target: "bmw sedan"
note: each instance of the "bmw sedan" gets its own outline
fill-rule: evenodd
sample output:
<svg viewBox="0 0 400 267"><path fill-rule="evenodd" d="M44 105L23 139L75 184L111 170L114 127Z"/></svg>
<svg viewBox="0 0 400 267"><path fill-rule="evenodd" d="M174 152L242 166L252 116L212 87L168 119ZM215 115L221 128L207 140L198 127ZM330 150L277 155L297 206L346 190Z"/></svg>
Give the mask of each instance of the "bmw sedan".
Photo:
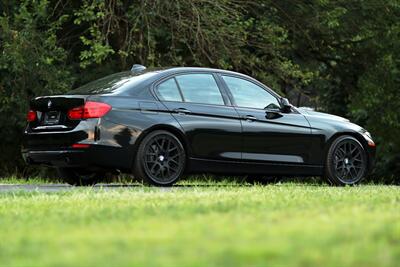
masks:
<svg viewBox="0 0 400 267"><path fill-rule="evenodd" d="M373 166L375 151L375 144L368 131L344 118L307 109L295 107L268 87L251 77L235 72L216 69L187 67L148 69L140 65L134 65L131 71L113 74L87 84L64 95L43 96L32 99L27 117L28 124L24 132L22 154L27 164L42 164L57 168L60 177L70 184L87 185L96 183L106 172L118 172L133 173L135 177L148 184L160 186L170 186L179 180L183 175L191 173L210 173L267 176L324 176L333 185L357 184L366 176Z"/></svg>

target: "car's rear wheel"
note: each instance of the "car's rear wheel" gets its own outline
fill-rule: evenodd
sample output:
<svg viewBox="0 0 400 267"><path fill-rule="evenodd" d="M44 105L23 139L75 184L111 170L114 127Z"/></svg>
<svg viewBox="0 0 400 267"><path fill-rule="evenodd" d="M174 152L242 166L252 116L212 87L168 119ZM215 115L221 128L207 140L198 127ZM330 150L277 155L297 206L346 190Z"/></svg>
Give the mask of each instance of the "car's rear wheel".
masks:
<svg viewBox="0 0 400 267"><path fill-rule="evenodd" d="M360 142L354 137L345 135L347 136L341 136L334 140L329 149L326 162L326 174L327 178L332 184L339 185L352 185L361 181L364 177L366 175L368 164L366 151Z"/></svg>
<svg viewBox="0 0 400 267"><path fill-rule="evenodd" d="M58 171L59 176L62 180L63 181L71 185L86 186L90 186L95 184L100 181L101 175L101 174L96 172L88 171L78 168L57 168L57 173Z"/></svg>
<svg viewBox="0 0 400 267"><path fill-rule="evenodd" d="M139 146L136 156L134 167L134 176L138 179L143 181L144 183L159 186L170 186L176 182L183 174L185 169L186 159L185 149L179 139L170 132L162 130L158 130L148 134L142 141Z"/></svg>

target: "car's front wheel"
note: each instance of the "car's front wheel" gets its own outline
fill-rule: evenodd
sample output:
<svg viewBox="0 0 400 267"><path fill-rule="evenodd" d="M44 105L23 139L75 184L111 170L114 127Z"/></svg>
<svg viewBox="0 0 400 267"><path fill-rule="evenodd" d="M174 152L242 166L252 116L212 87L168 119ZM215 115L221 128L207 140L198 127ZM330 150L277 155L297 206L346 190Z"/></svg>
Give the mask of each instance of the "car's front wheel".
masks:
<svg viewBox="0 0 400 267"><path fill-rule="evenodd" d="M332 184L339 185L352 185L358 183L363 179L367 172L368 163L366 151L360 142L355 137L344 135L346 136L341 136L334 140L329 149L326 161L326 174L327 178Z"/></svg>
<svg viewBox="0 0 400 267"><path fill-rule="evenodd" d="M57 168L57 171L62 181L67 183L71 185L86 186L90 186L95 184L100 181L101 175L101 174L95 172L87 171L83 169L75 168Z"/></svg>
<svg viewBox="0 0 400 267"><path fill-rule="evenodd" d="M143 183L159 186L170 186L176 182L183 174L185 169L186 159L185 150L180 140L170 132L162 130L158 130L148 134L142 141L139 146L136 156L134 167L134 177L145 182Z"/></svg>

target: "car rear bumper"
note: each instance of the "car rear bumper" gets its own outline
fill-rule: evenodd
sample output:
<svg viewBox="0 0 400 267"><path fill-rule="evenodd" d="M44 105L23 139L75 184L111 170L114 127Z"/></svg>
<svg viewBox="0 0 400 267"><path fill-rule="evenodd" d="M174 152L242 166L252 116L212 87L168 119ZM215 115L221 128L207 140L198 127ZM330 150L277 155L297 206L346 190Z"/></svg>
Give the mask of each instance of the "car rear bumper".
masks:
<svg viewBox="0 0 400 267"><path fill-rule="evenodd" d="M105 121L100 122L96 119L89 119L80 122L74 129L63 131L34 131L28 126L24 133L21 152L26 163L35 165L39 164L57 167L76 167L110 169L131 170L134 153L134 145L125 140L131 136L123 136L119 133L130 132L121 126Z"/></svg>
<svg viewBox="0 0 400 267"><path fill-rule="evenodd" d="M122 170L130 170L132 163L132 158L126 149L115 147L98 145L92 144L89 148L81 149L76 149L72 148L68 149L50 150L42 150L22 149L22 156L27 164L36 165L45 165L55 167L76 167L90 169L108 169L113 170L117 169Z"/></svg>
<svg viewBox="0 0 400 267"><path fill-rule="evenodd" d="M79 167L91 165L88 159L88 152L79 150L75 151L62 150L58 151L35 151L23 150L22 153L24 159L26 163L31 164L40 164L52 166L63 167L74 167L79 166Z"/></svg>

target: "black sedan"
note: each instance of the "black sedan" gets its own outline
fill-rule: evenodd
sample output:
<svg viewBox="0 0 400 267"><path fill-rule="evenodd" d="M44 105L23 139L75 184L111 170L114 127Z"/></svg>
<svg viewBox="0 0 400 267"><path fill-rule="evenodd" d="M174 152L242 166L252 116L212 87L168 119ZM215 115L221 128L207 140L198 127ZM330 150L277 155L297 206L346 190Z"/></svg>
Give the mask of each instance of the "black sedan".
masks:
<svg viewBox="0 0 400 267"><path fill-rule="evenodd" d="M95 183L107 172L120 172L133 173L135 177L149 184L169 187L186 173L213 173L258 176L324 176L334 185L355 184L364 178L374 164L375 144L367 131L343 118L293 106L285 99L257 80L239 73L216 69L184 67L160 69L147 69L140 65L134 65L131 71L118 73L99 79L63 95L37 97L31 101L30 109L27 115L28 124L25 130L22 151L25 161L30 164L41 164L56 167L61 177L68 183L86 185Z"/></svg>

